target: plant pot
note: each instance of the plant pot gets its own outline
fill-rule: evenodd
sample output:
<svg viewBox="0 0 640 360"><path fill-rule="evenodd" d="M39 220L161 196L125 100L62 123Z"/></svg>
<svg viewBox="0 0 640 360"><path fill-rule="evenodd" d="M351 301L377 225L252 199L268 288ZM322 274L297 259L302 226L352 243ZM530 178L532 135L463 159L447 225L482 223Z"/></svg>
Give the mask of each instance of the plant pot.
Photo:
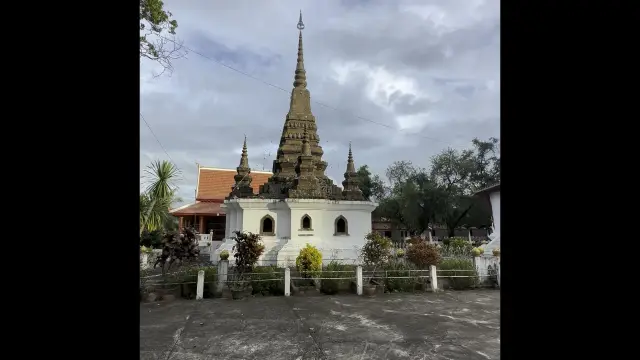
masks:
<svg viewBox="0 0 640 360"><path fill-rule="evenodd" d="M239 300L243 299L246 295L246 290L232 290L231 292L233 301L234 300Z"/></svg>
<svg viewBox="0 0 640 360"><path fill-rule="evenodd" d="M377 288L375 285L364 285L363 287L363 291L364 295L371 297L375 295Z"/></svg>

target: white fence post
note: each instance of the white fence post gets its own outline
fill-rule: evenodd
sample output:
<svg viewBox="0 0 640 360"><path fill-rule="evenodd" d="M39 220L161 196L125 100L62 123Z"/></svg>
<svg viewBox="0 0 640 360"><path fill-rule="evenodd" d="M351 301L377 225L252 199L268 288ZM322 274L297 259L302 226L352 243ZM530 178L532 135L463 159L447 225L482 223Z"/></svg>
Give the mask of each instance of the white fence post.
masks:
<svg viewBox="0 0 640 360"><path fill-rule="evenodd" d="M142 253L141 256L141 268L144 269L145 269L149 268L148 253Z"/></svg>
<svg viewBox="0 0 640 360"><path fill-rule="evenodd" d="M285 268L284 285L284 292L285 296L290 296L290 283L291 279L290 274L290 268L286 267L288 268Z"/></svg>
<svg viewBox="0 0 640 360"><path fill-rule="evenodd" d="M204 287L204 270L200 270L198 273L196 295L196 300L199 300L203 299Z"/></svg>
<svg viewBox="0 0 640 360"><path fill-rule="evenodd" d="M437 269L435 265L430 265L430 272L429 270L431 280L431 284L432 292L436 292L438 291L437 274Z"/></svg>
<svg viewBox="0 0 640 360"><path fill-rule="evenodd" d="M363 283L362 270L362 266L358 265L356 269L357 285L357 295L362 295L363 293Z"/></svg>
<svg viewBox="0 0 640 360"><path fill-rule="evenodd" d="M227 281L228 265L228 260L220 260L218 263L218 267L217 271L218 277L218 292L223 292L224 288L225 285Z"/></svg>
<svg viewBox="0 0 640 360"><path fill-rule="evenodd" d="M500 287L500 272L501 274L500 268L500 264L499 261L497 265L496 263L496 267L497 277L498 287Z"/></svg>

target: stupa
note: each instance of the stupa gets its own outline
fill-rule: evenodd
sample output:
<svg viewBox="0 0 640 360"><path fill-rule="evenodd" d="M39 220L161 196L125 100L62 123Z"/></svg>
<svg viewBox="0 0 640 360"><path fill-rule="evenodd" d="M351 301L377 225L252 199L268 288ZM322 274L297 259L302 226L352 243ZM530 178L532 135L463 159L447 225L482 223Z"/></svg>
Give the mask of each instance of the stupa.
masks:
<svg viewBox="0 0 640 360"><path fill-rule="evenodd" d="M371 231L371 214L378 204L365 200L360 189L350 143L349 148L347 168L344 174L343 188L336 186L325 174L328 164L322 160L323 152L320 142L316 120L311 110L311 99L307 84L304 64L302 31L304 26L301 13L298 24L299 32L297 62L290 102L272 171L273 175L265 184L259 186L258 195L252 191L246 137L244 142L240 161L235 178L236 182L223 206L226 210L225 240L212 254L211 259L214 263L218 261L220 252L228 250L233 260L234 230L246 231L260 234L266 249L259 263L265 265L292 266L299 252L307 243L315 246L322 252L324 263L333 260L344 263L352 263L357 260L359 250L364 244L366 234Z"/></svg>

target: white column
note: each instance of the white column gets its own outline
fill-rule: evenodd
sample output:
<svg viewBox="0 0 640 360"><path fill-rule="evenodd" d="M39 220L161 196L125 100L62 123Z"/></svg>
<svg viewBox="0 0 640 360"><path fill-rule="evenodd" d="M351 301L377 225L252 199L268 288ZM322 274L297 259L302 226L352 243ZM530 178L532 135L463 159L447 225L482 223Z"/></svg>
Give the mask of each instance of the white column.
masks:
<svg viewBox="0 0 640 360"><path fill-rule="evenodd" d="M228 260L220 260L218 263L217 276L218 274L218 292L222 292L227 281L228 264Z"/></svg>
<svg viewBox="0 0 640 360"><path fill-rule="evenodd" d="M225 230L224 239L230 238L231 234L231 220L233 212L234 212L232 208L228 205L226 209L225 220Z"/></svg>
<svg viewBox="0 0 640 360"><path fill-rule="evenodd" d="M284 292L285 296L290 296L290 268L286 267L288 268L285 268L284 287Z"/></svg>
<svg viewBox="0 0 640 360"><path fill-rule="evenodd" d="M363 283L362 270L362 266L358 265L356 269L357 285L357 295L362 295L363 293Z"/></svg>
<svg viewBox="0 0 640 360"><path fill-rule="evenodd" d="M204 270L200 270L198 273L196 295L196 300L199 300L203 299L204 287Z"/></svg>
<svg viewBox="0 0 640 360"><path fill-rule="evenodd" d="M437 269L435 265L430 265L430 274L432 291L436 293L439 289L438 290L437 275Z"/></svg>

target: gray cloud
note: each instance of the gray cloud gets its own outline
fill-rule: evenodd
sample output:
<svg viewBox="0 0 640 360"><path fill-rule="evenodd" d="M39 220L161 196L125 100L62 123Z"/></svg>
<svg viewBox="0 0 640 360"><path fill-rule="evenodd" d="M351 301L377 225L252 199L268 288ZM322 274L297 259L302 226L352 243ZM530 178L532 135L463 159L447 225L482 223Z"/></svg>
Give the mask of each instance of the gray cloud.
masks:
<svg viewBox="0 0 640 360"><path fill-rule="evenodd" d="M499 136L500 111L500 27L499 4L497 0L382 1L378 0L348 0L314 1L275 0L264 2L251 0L217 1L194 0L190 1L166 0L165 5L180 23L177 32L185 45L206 56L286 90L282 91L250 78L191 52L186 58L175 61L173 75L152 79L153 63L143 62L141 66L141 110L166 150L183 172L180 195L187 201L193 201L198 161L203 166L233 168L237 165L244 135L248 138L250 164L256 170L270 170L288 108L296 58L298 9L302 9L306 27L304 31L305 63L316 118L330 176L340 182L345 171L348 142L352 141L356 165L368 164L373 172L384 176L384 169L395 160L410 160L420 166L428 166L430 157L447 147L462 148L469 146L471 139ZM168 158L141 120L141 171L151 160Z"/></svg>

